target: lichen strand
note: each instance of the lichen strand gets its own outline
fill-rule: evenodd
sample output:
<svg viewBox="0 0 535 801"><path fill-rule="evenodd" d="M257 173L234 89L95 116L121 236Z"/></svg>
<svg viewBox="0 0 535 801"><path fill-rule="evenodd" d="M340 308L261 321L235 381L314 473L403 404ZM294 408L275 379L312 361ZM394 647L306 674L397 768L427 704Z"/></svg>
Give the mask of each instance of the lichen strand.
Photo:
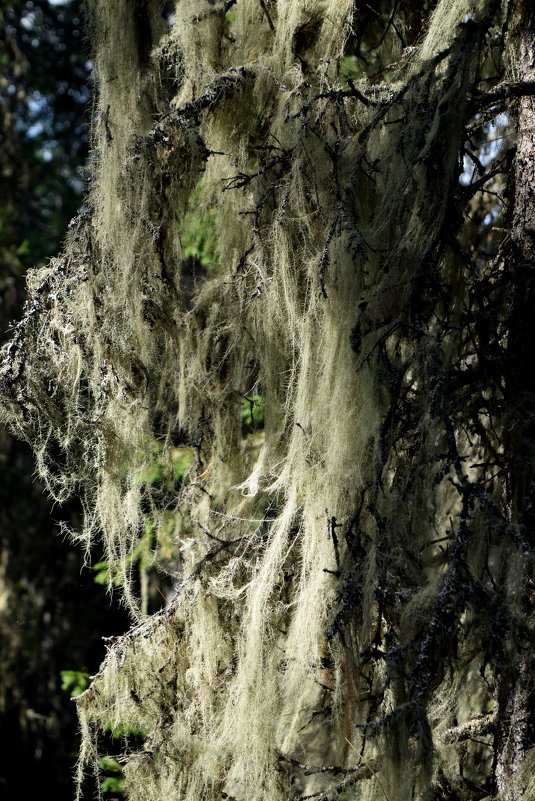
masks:
<svg viewBox="0 0 535 801"><path fill-rule="evenodd" d="M5 354L1 383L5 414L11 427L35 447L39 473L59 502L76 493L84 498L84 547L102 541L134 616L140 611L131 575L133 551L147 524L175 505L180 562L173 603L114 642L92 686L78 699L83 737L79 776L95 760L98 729L141 732L143 748L124 750L128 797L133 801L242 799L279 801L320 792L371 801L431 799L431 789L458 783L458 742L451 728L488 709L493 660L499 659L492 625L502 616L506 631L523 639L513 607L500 608L489 567L497 572L518 531L499 512L500 484L467 464L492 462L498 445L492 427L464 433L456 424L456 397L445 377L471 353L472 343L459 321L473 288L452 242L458 222L451 212L469 96L478 79L487 31L500 32L501 10L488 0L440 0L422 43L401 60L389 85L373 89L365 77L345 86L340 77L343 50L353 22L350 0L238 1L227 14L222 0L182 0L168 25L155 1L93 0L91 7L96 89L91 180L84 213L72 224L62 255L29 278L29 301ZM218 262L193 276L181 253L182 221L193 213L212 215ZM169 453L178 440L198 454L180 493L144 480L157 439ZM243 398L260 393L265 399L265 438L256 460L244 457L240 412ZM463 757L475 777L486 759L484 743ZM455 652L465 667L455 678L447 672L447 657ZM396 58L395 36L387 45Z"/></svg>

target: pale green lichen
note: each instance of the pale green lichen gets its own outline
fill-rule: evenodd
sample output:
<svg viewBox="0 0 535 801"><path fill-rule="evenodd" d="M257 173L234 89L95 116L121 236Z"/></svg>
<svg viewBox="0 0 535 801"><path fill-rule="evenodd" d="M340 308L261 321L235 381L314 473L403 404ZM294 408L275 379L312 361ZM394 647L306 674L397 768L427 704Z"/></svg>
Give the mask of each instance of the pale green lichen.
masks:
<svg viewBox="0 0 535 801"><path fill-rule="evenodd" d="M83 737L79 773L98 760L96 729L109 727L144 731L144 747L124 756L127 793L132 801L243 799L281 801L295 794L319 793L338 784L352 799L427 800L434 778L457 762L454 744L441 744L455 717L484 708L489 696L467 659L466 673L433 695L434 676L410 684L427 652L417 633L436 615L437 598L450 605L449 582L461 581L439 547L428 543L445 535L460 503L446 476L424 467L449 448L441 414L433 405L434 381L464 345L451 334L440 343L431 326L422 338L408 336L414 292L428 261L455 275L456 263L437 256L437 241L446 221L451 182L455 180L467 99L477 73L482 37L463 16L486 17L488 1L441 0L424 39L387 88L371 89L363 77L352 96L344 83L343 46L351 29L353 5L349 0L263 3L239 0L230 16L222 1L183 0L167 28L156 2L130 4L125 0L92 0L96 94L93 133L93 175L85 213L72 225L63 255L29 278L30 305L5 358L3 400L9 424L35 446L39 472L58 501L82 492L85 506L84 531L76 535L87 548L101 539L112 580L120 579L126 602L141 622L112 646L99 673L78 703ZM169 531L169 504L176 510L174 598L167 609L145 620L131 581L136 552L149 524ZM395 364L400 385L413 392L421 420L394 449L386 423L396 387L384 364ZM414 648L407 667L394 679L372 649L391 635L383 608L397 591L403 607L395 622L401 650ZM209 220L218 266L193 276L188 269L194 220ZM262 399L264 438L254 443L256 459L247 455L242 430L243 398ZM178 496L171 476L177 436L191 457ZM305 776L296 763L338 765L340 770ZM345 593L361 597L344 618ZM380 721L371 740L359 725Z"/></svg>

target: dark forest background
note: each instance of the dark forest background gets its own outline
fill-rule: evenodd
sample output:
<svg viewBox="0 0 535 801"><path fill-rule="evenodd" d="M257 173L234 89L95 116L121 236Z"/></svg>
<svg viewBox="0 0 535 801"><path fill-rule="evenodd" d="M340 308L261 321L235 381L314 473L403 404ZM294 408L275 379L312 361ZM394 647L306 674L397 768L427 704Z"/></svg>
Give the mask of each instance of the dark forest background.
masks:
<svg viewBox="0 0 535 801"><path fill-rule="evenodd" d="M96 671L106 649L102 637L120 633L127 627L127 615L108 597L94 570L83 565L83 554L60 535L62 521L75 527L80 511L74 506L53 509L34 475L34 463L28 447L0 430L0 779L0 797L4 800L39 797L45 788L59 801L74 797L72 774L77 752L77 726L74 705L69 696L83 689L88 675ZM10 322L18 318L25 298L24 274L29 267L41 265L58 251L70 220L80 207L86 177L91 63L83 32L83 2L79 0L33 0L8 2L0 0L0 337L3 343L8 339Z"/></svg>

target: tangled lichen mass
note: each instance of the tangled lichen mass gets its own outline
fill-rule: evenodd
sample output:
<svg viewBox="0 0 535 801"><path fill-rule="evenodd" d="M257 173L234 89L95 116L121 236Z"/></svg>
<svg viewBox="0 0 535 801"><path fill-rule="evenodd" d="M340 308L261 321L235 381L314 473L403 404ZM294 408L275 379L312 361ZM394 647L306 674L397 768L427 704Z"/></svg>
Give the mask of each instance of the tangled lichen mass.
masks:
<svg viewBox="0 0 535 801"><path fill-rule="evenodd" d="M72 533L87 550L102 542L109 571L137 621L129 633L113 643L92 685L77 700L83 737L78 776L99 763L99 731L125 732L123 761L128 797L134 801L250 801L301 799L465 799L490 776L497 682L513 652L533 645L533 631L508 576L528 570L534 551L507 497L507 355L512 295L504 234L486 232L471 250L465 246L480 189L501 191L510 162L506 142L469 181L459 181L467 139L480 137L515 79L508 39L517 24L512 2L440 0L419 39L408 49L393 22L410 28L409 11L394 9L381 41L388 80L378 84L358 65L361 14L350 0L237 0L181 0L165 15L158 0L91 0L89 16L95 63L91 177L83 213L71 223L62 255L29 276L27 306L3 355L1 394L5 420L35 451L39 474L59 503L75 493L84 500L84 530ZM138 595L133 556L148 527L171 541L174 594L165 609L148 617ZM534 783L527 757L514 787Z"/></svg>

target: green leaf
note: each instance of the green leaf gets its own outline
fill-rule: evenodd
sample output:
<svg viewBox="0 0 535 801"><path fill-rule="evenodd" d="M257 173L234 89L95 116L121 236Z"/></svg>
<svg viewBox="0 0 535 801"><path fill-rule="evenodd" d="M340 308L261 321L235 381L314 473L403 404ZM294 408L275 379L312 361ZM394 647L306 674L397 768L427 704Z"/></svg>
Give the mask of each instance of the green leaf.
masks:
<svg viewBox="0 0 535 801"><path fill-rule="evenodd" d="M98 760L99 768L103 771L114 775L107 776L102 779L100 786L102 793L116 793L123 794L125 789L125 781L122 766L112 756L105 755Z"/></svg>
<svg viewBox="0 0 535 801"><path fill-rule="evenodd" d="M90 674L85 672L73 670L61 670L60 674L62 682L62 690L70 692L71 697L77 697L87 689L91 682Z"/></svg>
<svg viewBox="0 0 535 801"><path fill-rule="evenodd" d="M21 244L17 247L16 252L16 254L20 256L27 255L29 254L31 249L30 242L28 239L24 239Z"/></svg>
<svg viewBox="0 0 535 801"><path fill-rule="evenodd" d="M262 428L264 425L264 419L265 399L260 395L246 397L243 401L241 411L242 423L246 426L253 428Z"/></svg>

